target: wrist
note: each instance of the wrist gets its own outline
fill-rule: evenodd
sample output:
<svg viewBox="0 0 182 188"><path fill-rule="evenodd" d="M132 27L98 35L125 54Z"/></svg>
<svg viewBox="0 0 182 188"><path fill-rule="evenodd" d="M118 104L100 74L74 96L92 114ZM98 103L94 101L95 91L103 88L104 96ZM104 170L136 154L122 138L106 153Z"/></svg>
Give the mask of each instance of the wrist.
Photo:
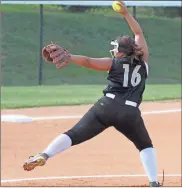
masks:
<svg viewBox="0 0 182 188"><path fill-rule="evenodd" d="M127 11L125 12L121 12L121 14L125 17L129 16L131 14Z"/></svg>
<svg viewBox="0 0 182 188"><path fill-rule="evenodd" d="M74 57L73 56L72 54L69 54L70 56L69 62L72 62Z"/></svg>

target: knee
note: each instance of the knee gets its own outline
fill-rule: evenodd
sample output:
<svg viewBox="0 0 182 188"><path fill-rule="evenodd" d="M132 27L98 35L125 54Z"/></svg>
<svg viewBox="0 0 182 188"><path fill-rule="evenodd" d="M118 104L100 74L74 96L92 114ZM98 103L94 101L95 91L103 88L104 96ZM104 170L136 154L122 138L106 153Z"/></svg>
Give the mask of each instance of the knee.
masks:
<svg viewBox="0 0 182 188"><path fill-rule="evenodd" d="M153 147L152 141L150 140L146 140L148 141L143 141L141 142L137 145L135 145L136 147L139 151L139 152L147 148L149 148Z"/></svg>
<svg viewBox="0 0 182 188"><path fill-rule="evenodd" d="M70 138L72 142L72 146L77 144L78 142L76 138L76 136L74 132L75 131L69 130L63 133L65 134L70 137Z"/></svg>

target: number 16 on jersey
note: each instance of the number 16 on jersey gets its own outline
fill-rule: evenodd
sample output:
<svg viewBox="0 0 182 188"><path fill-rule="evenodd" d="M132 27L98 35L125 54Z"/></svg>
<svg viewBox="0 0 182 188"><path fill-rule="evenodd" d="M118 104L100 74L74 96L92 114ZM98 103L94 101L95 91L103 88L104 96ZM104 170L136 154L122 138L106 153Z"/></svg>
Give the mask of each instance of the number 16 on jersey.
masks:
<svg viewBox="0 0 182 188"><path fill-rule="evenodd" d="M133 87L137 86L141 81L141 76L139 72L138 72L141 66L142 65L137 65L134 69L131 75L131 80L129 80L129 75L130 71L129 68L129 64L123 64L124 72L124 73L123 87L128 87L129 81Z"/></svg>

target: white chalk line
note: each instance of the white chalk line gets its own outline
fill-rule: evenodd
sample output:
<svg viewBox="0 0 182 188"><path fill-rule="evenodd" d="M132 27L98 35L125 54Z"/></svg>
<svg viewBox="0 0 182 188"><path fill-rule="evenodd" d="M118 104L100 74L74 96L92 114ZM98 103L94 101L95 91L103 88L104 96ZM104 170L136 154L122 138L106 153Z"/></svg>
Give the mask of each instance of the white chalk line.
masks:
<svg viewBox="0 0 182 188"><path fill-rule="evenodd" d="M45 177L33 178L17 179L1 180L1 183L19 182L25 181L29 181L44 180L51 180L55 179L53 180L66 179L78 179L95 178L121 178L126 177L130 178L135 177L147 177L147 175L143 174L124 174L122 175L98 175L82 176L65 176L49 177ZM181 177L182 175L180 174L166 174L163 176L168 177ZM160 177L161 177L164 175L162 174L157 175Z"/></svg>
<svg viewBox="0 0 182 188"><path fill-rule="evenodd" d="M34 121L45 120L62 119L78 119L83 117L83 115L78 115L76 116L57 116L43 117L45 116L41 117L32 117L33 122ZM181 112L182 110L182 109L171 109L169 110L156 110L148 112L142 112L143 115L160 114L165 114L172 113Z"/></svg>

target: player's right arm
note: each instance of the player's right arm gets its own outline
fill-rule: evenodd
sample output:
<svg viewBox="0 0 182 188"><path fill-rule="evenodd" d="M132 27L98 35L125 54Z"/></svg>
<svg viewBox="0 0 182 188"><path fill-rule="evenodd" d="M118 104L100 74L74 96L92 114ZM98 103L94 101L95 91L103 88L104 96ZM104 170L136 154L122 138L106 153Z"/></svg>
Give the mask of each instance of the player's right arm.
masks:
<svg viewBox="0 0 182 188"><path fill-rule="evenodd" d="M144 53L143 58L146 63L148 63L149 58L148 47L143 33L142 29L139 24L129 12L123 2L124 1L119 1L121 2L121 6L122 10L120 13L124 16L129 26L135 37L135 41L138 46L142 49L143 53Z"/></svg>
<svg viewBox="0 0 182 188"><path fill-rule="evenodd" d="M143 58L146 63L148 63L149 59L148 47L146 41L142 30L139 24L138 23L133 17L130 13L129 13L125 15L125 18L129 25L131 29L131 30L135 36L135 41L138 46L142 49L143 53L144 53Z"/></svg>
<svg viewBox="0 0 182 188"><path fill-rule="evenodd" d="M71 53L71 59L68 61L76 64L77 64L77 65L92 69L102 71L109 71L112 65L112 58L93 58L85 56L77 55L72 55Z"/></svg>

